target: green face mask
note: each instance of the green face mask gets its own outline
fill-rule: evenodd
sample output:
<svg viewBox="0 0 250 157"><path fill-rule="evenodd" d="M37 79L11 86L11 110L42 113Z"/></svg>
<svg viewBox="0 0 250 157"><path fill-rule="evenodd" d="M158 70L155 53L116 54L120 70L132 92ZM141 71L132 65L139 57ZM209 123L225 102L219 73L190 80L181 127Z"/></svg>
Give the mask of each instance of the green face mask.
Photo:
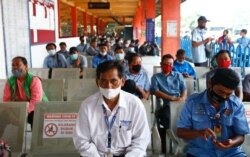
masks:
<svg viewBox="0 0 250 157"><path fill-rule="evenodd" d="M73 54L69 57L73 60L76 60L78 58L78 54Z"/></svg>

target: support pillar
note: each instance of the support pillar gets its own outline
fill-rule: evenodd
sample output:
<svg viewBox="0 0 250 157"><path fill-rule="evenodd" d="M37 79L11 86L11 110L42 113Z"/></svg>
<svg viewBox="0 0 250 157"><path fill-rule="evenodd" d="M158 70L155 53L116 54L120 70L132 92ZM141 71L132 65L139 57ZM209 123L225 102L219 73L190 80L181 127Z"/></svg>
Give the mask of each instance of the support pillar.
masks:
<svg viewBox="0 0 250 157"><path fill-rule="evenodd" d="M90 35L93 36L94 36L94 20L92 15L88 16L90 17Z"/></svg>
<svg viewBox="0 0 250 157"><path fill-rule="evenodd" d="M77 32L77 11L75 6L73 7L71 7L71 11L72 25L72 36L75 37L76 37L78 33Z"/></svg>
<svg viewBox="0 0 250 157"><path fill-rule="evenodd" d="M175 56L176 52L180 47L180 4L181 4L180 0L163 0L161 1L162 23L162 40L161 45L162 55L166 54L170 54L174 56Z"/></svg>
<svg viewBox="0 0 250 157"><path fill-rule="evenodd" d="M87 34L87 13L85 12L83 12L83 27L84 25L83 30L83 35L86 36Z"/></svg>

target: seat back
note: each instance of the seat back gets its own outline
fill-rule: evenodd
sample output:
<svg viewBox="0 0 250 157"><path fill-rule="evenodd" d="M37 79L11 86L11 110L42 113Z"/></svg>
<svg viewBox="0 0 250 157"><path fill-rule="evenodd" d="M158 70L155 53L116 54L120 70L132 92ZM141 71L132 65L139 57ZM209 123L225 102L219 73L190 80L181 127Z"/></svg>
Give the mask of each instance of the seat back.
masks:
<svg viewBox="0 0 250 157"><path fill-rule="evenodd" d="M92 62L93 56L86 56L88 64L88 67L91 68L92 66Z"/></svg>
<svg viewBox="0 0 250 157"><path fill-rule="evenodd" d="M48 98L49 101L63 101L64 87L64 81L61 79L43 79L42 82L43 90Z"/></svg>
<svg viewBox="0 0 250 157"><path fill-rule="evenodd" d="M79 78L80 72L79 68L53 68L52 70L52 74L51 78L54 79L75 79Z"/></svg>
<svg viewBox="0 0 250 157"><path fill-rule="evenodd" d="M153 74L160 73L161 71L161 66L153 66Z"/></svg>
<svg viewBox="0 0 250 157"><path fill-rule="evenodd" d="M2 101L4 92L4 87L7 80L5 79L0 79L0 103Z"/></svg>
<svg viewBox="0 0 250 157"><path fill-rule="evenodd" d="M206 78L198 78L197 83L198 81L198 91L201 92L205 90L206 88L207 90L206 82Z"/></svg>
<svg viewBox="0 0 250 157"><path fill-rule="evenodd" d="M250 102L242 102L244 103L245 113L247 120L249 128L250 130Z"/></svg>
<svg viewBox="0 0 250 157"><path fill-rule="evenodd" d="M250 134L246 135L245 134L245 139L243 145L242 143L242 148L246 154L247 157L249 157L250 155L250 148L249 150L250 146Z"/></svg>
<svg viewBox="0 0 250 157"><path fill-rule="evenodd" d="M206 77L206 73L210 71L209 67L194 67L194 68L196 72L197 78L205 78Z"/></svg>
<svg viewBox="0 0 250 157"><path fill-rule="evenodd" d="M49 69L47 68L29 68L29 72L30 72L36 76L37 76L43 79L48 79L49 75Z"/></svg>
<svg viewBox="0 0 250 157"><path fill-rule="evenodd" d="M28 102L0 102L0 139L1 139L8 143L11 147L13 153L16 154L20 154L24 152L25 140L25 131L27 119L27 112Z"/></svg>
<svg viewBox="0 0 250 157"><path fill-rule="evenodd" d="M186 87L187 91L187 96L189 96L195 92L196 91L195 87L196 89L196 83L195 85L196 81L192 78L185 78Z"/></svg>
<svg viewBox="0 0 250 157"><path fill-rule="evenodd" d="M240 67L231 67L231 69L238 73L242 78L242 68Z"/></svg>
<svg viewBox="0 0 250 157"><path fill-rule="evenodd" d="M30 149L31 156L35 156L38 154L44 154L41 156L56 156L56 154L78 154L75 149L73 142L73 131L75 128L77 115L81 102L77 101L71 102L60 102L41 102L36 104L34 115L33 128L32 132L31 151Z"/></svg>
<svg viewBox="0 0 250 157"><path fill-rule="evenodd" d="M181 111L184 105L184 102L170 102L170 123L169 127L173 132L176 136L177 124L178 118Z"/></svg>
<svg viewBox="0 0 250 157"><path fill-rule="evenodd" d="M82 101L91 95L97 92L98 90L98 88L96 84L95 79L72 79L68 80L68 88L67 97L67 101Z"/></svg>
<svg viewBox="0 0 250 157"><path fill-rule="evenodd" d="M91 79L96 78L96 69L94 68L86 68L85 67L84 72L83 78L93 78Z"/></svg>

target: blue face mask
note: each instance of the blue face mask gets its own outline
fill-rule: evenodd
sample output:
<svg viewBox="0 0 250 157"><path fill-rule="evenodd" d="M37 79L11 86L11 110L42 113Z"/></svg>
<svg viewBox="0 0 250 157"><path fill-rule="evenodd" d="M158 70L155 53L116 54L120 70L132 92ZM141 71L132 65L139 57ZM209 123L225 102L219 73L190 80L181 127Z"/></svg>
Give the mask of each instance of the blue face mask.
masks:
<svg viewBox="0 0 250 157"><path fill-rule="evenodd" d="M70 56L72 60L76 60L78 58L78 54L73 54Z"/></svg>
<svg viewBox="0 0 250 157"><path fill-rule="evenodd" d="M184 61L181 62L177 60L175 61L180 64L184 64Z"/></svg>
<svg viewBox="0 0 250 157"><path fill-rule="evenodd" d="M23 76L23 70L21 69L13 69L12 72L13 76L18 77L18 78Z"/></svg>
<svg viewBox="0 0 250 157"><path fill-rule="evenodd" d="M124 53L119 53L115 55L117 61L118 60L123 60L124 58Z"/></svg>

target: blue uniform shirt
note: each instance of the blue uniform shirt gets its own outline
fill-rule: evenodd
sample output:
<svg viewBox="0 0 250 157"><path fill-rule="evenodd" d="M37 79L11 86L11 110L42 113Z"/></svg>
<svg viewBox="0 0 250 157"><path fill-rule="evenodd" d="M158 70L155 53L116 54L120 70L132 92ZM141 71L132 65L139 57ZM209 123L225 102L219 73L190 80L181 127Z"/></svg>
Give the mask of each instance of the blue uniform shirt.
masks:
<svg viewBox="0 0 250 157"><path fill-rule="evenodd" d="M172 71L170 74L170 75L167 76L163 73L158 73L153 75L151 79L151 92L160 91L168 95L179 97L182 92L186 90L186 87L184 79L181 73ZM169 102L169 100L164 99L164 104L168 104Z"/></svg>
<svg viewBox="0 0 250 157"><path fill-rule="evenodd" d="M125 71L125 79L127 80L129 79L135 81L136 85L137 86L141 87L144 91L149 91L150 89L150 82L147 74L142 68L139 73L135 75L135 74L130 73L129 71Z"/></svg>
<svg viewBox="0 0 250 157"><path fill-rule="evenodd" d="M67 62L64 56L65 55L59 54L58 53L54 55L53 56L49 55L44 59L43 68L66 68L67 66Z"/></svg>
<svg viewBox="0 0 250 157"><path fill-rule="evenodd" d="M106 61L113 60L112 56L108 55L107 55L104 57L99 54L95 56L94 56L92 60L92 68L97 68L97 66L101 63L105 62Z"/></svg>
<svg viewBox="0 0 250 157"><path fill-rule="evenodd" d="M246 47L250 44L250 39L245 37L242 37L238 39L235 41L241 45L241 46L245 48Z"/></svg>
<svg viewBox="0 0 250 157"><path fill-rule="evenodd" d="M184 61L183 64L178 63L175 59L174 63L173 70L174 71L182 73L186 73L190 76L194 77L195 80L196 78L196 73L194 69L188 62Z"/></svg>
<svg viewBox="0 0 250 157"><path fill-rule="evenodd" d="M194 130L204 130L205 128L209 128L213 130L214 121L213 120L216 114L220 115L218 120L220 125L222 129L221 134L221 138L218 138L219 141L224 141L237 135L244 135L249 133L249 130L246 117L245 116L245 110L243 105L237 97L232 94L229 99L224 102L220 104L220 110L218 111L209 103L207 94L207 90L203 91L205 92L194 94L189 97L180 114L177 126L179 128L186 128ZM204 157L242 157L246 154L242 151L240 146L232 148L226 149L219 149L214 145L211 136L207 141L201 138L197 137L197 138L187 141L189 146L188 153L195 156Z"/></svg>

